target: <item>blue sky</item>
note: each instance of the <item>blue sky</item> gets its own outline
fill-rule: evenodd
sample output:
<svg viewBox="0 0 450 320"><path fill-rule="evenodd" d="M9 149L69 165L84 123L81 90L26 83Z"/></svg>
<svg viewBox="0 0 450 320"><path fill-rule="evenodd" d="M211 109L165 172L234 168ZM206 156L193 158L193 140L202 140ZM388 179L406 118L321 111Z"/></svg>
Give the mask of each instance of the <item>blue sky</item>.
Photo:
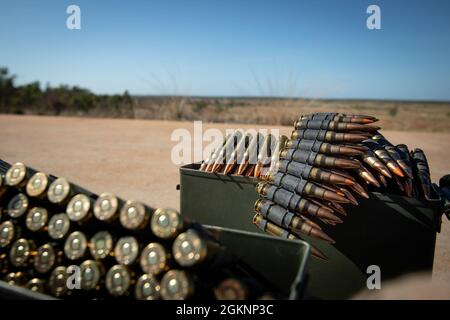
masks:
<svg viewBox="0 0 450 320"><path fill-rule="evenodd" d="M357 0L327 1L236 1L232 0L134 1L45 1L0 1L0 65L6 66L18 76L18 84L38 80L53 85L66 84L86 87L97 93L120 93L127 89L133 94L242 95L305 96L319 98L358 98L432 100L450 100L450 1L371 1ZM67 30L66 25L66 7L75 3L81 7L81 30ZM381 30L366 29L367 6L375 3L381 7Z"/></svg>

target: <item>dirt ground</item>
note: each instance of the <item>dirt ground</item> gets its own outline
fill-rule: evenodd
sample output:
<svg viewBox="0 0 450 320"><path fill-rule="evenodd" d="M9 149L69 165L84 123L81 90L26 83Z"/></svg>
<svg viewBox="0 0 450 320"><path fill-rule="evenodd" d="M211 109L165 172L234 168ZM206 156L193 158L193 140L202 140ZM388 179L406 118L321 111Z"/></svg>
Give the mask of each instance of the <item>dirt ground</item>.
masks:
<svg viewBox="0 0 450 320"><path fill-rule="evenodd" d="M108 191L116 194L122 198L140 200L154 207L168 207L179 208L179 192L175 188L179 181L179 167L171 162L171 149L177 143L169 140L174 129L185 128L193 133L193 122L185 122L112 119L102 119L26 116L0 115L0 158L10 162L20 161L42 171L66 178L97 193ZM410 148L419 147L425 151L429 161L433 181L450 172L450 133L405 132L389 131L381 131L392 143L406 143ZM435 255L434 280L450 282L450 222L444 217L442 232L438 237ZM248 125L204 124L204 129L216 127L221 130L229 128L252 128ZM282 127L280 132L287 134L291 131L291 127Z"/></svg>

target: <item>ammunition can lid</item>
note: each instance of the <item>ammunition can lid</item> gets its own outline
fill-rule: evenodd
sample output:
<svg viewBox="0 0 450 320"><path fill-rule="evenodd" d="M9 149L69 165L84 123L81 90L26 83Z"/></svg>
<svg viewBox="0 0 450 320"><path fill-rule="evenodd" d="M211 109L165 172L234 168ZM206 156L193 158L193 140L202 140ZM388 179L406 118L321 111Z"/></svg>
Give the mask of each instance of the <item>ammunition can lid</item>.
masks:
<svg viewBox="0 0 450 320"><path fill-rule="evenodd" d="M22 216L26 211L27 210L29 205L29 201L27 197L22 193L20 193L16 195L8 202L7 208L7 212L10 217L14 218L18 218Z"/></svg>
<svg viewBox="0 0 450 320"><path fill-rule="evenodd" d="M95 234L94 234L90 240L89 245L90 252L92 256L96 259L103 259L107 257L111 252L113 248L113 239L111 235L108 231L100 231Z"/></svg>
<svg viewBox="0 0 450 320"><path fill-rule="evenodd" d="M139 252L139 246L137 241L135 237L130 236L126 236L120 238L117 242L115 247L114 254L116 259L119 264L127 265L131 265L135 262Z"/></svg>
<svg viewBox="0 0 450 320"><path fill-rule="evenodd" d="M61 213L59 214L53 215L50 219L48 225L48 233L51 238L56 240L64 238L67 234L70 228L70 221L68 217L65 213Z"/></svg>
<svg viewBox="0 0 450 320"><path fill-rule="evenodd" d="M6 173L5 177L5 181L7 185L12 186L17 186L21 184L24 180L26 175L26 168L24 164L20 162L16 162L10 167Z"/></svg>
<svg viewBox="0 0 450 320"><path fill-rule="evenodd" d="M120 221L123 227L130 229L138 229L142 228L147 221L147 216L145 208L143 204L139 202L135 201L127 201L123 207L120 213Z"/></svg>
<svg viewBox="0 0 450 320"><path fill-rule="evenodd" d="M157 243L150 243L143 249L140 258L140 265L144 273L155 275L159 274L166 268L167 264L167 252L161 244Z"/></svg>
<svg viewBox="0 0 450 320"><path fill-rule="evenodd" d="M57 266L52 272L49 278L49 287L50 291L54 296L59 297L65 294L68 290L67 281L68 277L67 268L64 266Z"/></svg>
<svg viewBox="0 0 450 320"><path fill-rule="evenodd" d="M196 231L191 229L181 234L175 239L172 248L173 256L176 261L180 266L187 267L192 266L199 263L204 260L207 254L207 246L204 240L200 237Z"/></svg>
<svg viewBox="0 0 450 320"><path fill-rule="evenodd" d="M67 206L66 211L67 214L70 220L75 222L84 220L88 215L91 206L89 197L83 194L77 194L70 200Z"/></svg>
<svg viewBox="0 0 450 320"><path fill-rule="evenodd" d="M122 265L115 265L109 269L106 275L106 287L108 292L113 296L120 296L125 294L128 290L130 286L131 282L131 276L126 267Z"/></svg>
<svg viewBox="0 0 450 320"><path fill-rule="evenodd" d="M26 186L26 190L27 194L31 197L37 197L41 195L46 191L48 184L48 178L46 174L42 172L38 172L32 176L29 180Z"/></svg>
<svg viewBox="0 0 450 320"><path fill-rule="evenodd" d="M170 209L157 209L153 214L151 220L151 229L154 235L160 238L165 239L171 238L175 237L178 233L183 227L183 221L181 215L177 211Z"/></svg>
<svg viewBox="0 0 450 320"><path fill-rule="evenodd" d="M10 221L4 221L4 222L0 224L0 248L2 248L6 247L11 244L16 235L15 227L13 223Z"/></svg>
<svg viewBox="0 0 450 320"><path fill-rule="evenodd" d="M95 202L94 207L94 214L96 218L103 221L107 221L113 219L118 209L119 202L116 196L110 193L104 193L99 196Z"/></svg>
<svg viewBox="0 0 450 320"><path fill-rule="evenodd" d="M160 300L160 287L159 283L155 277L151 275L147 274L143 274L143 275L139 277L135 286L135 295L136 299L141 300Z"/></svg>
<svg viewBox="0 0 450 320"><path fill-rule="evenodd" d="M27 239L21 238L14 242L10 250L9 255L10 260L11 264L15 266L16 267L21 267L26 265L28 261L31 254L32 246L32 245Z"/></svg>
<svg viewBox="0 0 450 320"><path fill-rule="evenodd" d="M219 283L219 285L214 289L214 293L217 300L246 300L248 295L246 286L240 281L232 278L228 278Z"/></svg>
<svg viewBox="0 0 450 320"><path fill-rule="evenodd" d="M91 290L96 289L96 288L99 283L101 276L101 270L97 262L93 260L85 260L80 266L80 273L81 279L80 283L83 290Z"/></svg>
<svg viewBox="0 0 450 320"><path fill-rule="evenodd" d="M41 207L33 207L28 213L26 219L26 224L27 228L31 231L36 232L44 228L47 223L48 219L48 213L46 209Z"/></svg>
<svg viewBox="0 0 450 320"><path fill-rule="evenodd" d="M44 293L45 291L45 281L41 279L35 278L33 278L27 283L25 287L29 290L36 292Z"/></svg>
<svg viewBox="0 0 450 320"><path fill-rule="evenodd" d="M161 297L165 300L184 300L188 298L192 294L194 290L194 286L192 280L187 272L179 270L169 270L163 277L161 281L161 291L160 289Z"/></svg>
<svg viewBox="0 0 450 320"><path fill-rule="evenodd" d="M67 238L64 245L64 252L66 256L69 260L76 260L82 258L85 254L87 247L87 241L86 237L83 233L79 231L75 231L70 234Z"/></svg>
<svg viewBox="0 0 450 320"><path fill-rule="evenodd" d="M56 260L56 256L54 248L48 243L41 246L37 249L37 253L34 260L34 266L36 270L40 273L46 273L52 269L54 265Z"/></svg>
<svg viewBox="0 0 450 320"><path fill-rule="evenodd" d="M50 185L48 190L47 193L48 200L53 203L61 203L65 201L68 196L69 196L71 187L70 186L69 182L64 178L58 178Z"/></svg>

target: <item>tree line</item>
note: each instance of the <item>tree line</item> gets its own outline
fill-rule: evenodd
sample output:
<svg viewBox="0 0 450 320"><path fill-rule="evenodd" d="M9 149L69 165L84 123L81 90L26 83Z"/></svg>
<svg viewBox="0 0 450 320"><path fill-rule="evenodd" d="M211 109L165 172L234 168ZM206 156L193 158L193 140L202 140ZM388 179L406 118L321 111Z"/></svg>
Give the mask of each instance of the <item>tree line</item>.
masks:
<svg viewBox="0 0 450 320"><path fill-rule="evenodd" d="M8 69L4 67L0 67L0 113L27 114L50 115L62 115L99 116L129 118L134 117L134 101L127 91L120 95L97 95L86 89L74 86L61 85L57 87L52 87L48 85L43 89L38 81L22 85L15 85L16 76L9 73Z"/></svg>

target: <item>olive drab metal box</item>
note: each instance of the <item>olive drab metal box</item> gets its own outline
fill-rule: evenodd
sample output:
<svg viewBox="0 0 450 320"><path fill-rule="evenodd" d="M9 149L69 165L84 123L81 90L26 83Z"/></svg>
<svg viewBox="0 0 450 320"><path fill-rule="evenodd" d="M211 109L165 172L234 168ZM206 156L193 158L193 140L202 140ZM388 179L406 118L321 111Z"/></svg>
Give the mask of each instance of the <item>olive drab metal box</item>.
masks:
<svg viewBox="0 0 450 320"><path fill-rule="evenodd" d="M433 266L435 242L441 214L439 197L435 195L437 199L428 202L392 194L370 193L370 199L358 198L359 206L345 206L348 216L343 218L344 223L333 227L324 224L320 225L326 233L337 242L333 245L305 236L301 237L326 254L329 260L325 261L311 257L308 266L309 279L307 293L310 297L324 299L340 299L347 298L359 291L365 289L368 276L367 267L374 265L379 266L381 273L381 279L389 279L409 272L422 271L431 272ZM263 232L253 225L254 204L258 197L255 187L259 181L254 178L197 171L199 164L192 164L181 167L180 172L181 212L201 223L256 233ZM270 261L271 257L267 256L266 260Z"/></svg>
<svg viewBox="0 0 450 320"><path fill-rule="evenodd" d="M281 299L288 299L292 300L301 298L304 292L307 280L306 271L309 258L310 248L309 244L303 241L292 241L281 239L274 239L269 236L242 231L210 226L204 227L234 255L251 268L276 292ZM13 286L3 281L0 281L0 299L11 299L15 300L26 299L38 300L57 299L53 297L45 294L30 291L24 288ZM271 256L273 260L269 261L264 260L266 255ZM279 269L280 265L280 261L284 261L282 269ZM274 270L281 270L275 274Z"/></svg>

